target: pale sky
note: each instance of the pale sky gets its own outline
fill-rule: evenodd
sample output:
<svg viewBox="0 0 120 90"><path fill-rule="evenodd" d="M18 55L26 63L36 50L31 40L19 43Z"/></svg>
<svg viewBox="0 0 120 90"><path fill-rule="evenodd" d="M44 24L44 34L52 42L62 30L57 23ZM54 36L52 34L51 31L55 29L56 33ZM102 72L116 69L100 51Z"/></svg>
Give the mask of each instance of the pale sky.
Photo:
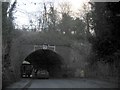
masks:
<svg viewBox="0 0 120 90"><path fill-rule="evenodd" d="M40 8L43 8L43 4L44 2L47 3L54 2L55 9L56 7L57 9L58 4L62 2L68 2L73 6L71 8L74 13L75 13L79 10L77 9L82 9L83 2L84 3L90 1L88 0L17 0L18 3L17 4L16 11L14 16L17 17L15 19L15 23L19 24L20 25L25 25L26 23L26 26L29 22L29 18L34 18L34 20L36 16L35 16L37 12L40 12ZM14 0L11 1L13 2ZM27 13L29 14L26 14Z"/></svg>

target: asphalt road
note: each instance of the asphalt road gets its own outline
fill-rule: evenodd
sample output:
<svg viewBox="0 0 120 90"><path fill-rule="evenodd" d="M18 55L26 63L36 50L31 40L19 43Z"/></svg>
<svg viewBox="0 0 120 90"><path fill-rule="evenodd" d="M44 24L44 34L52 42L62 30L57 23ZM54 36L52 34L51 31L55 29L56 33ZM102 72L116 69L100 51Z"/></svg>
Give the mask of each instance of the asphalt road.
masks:
<svg viewBox="0 0 120 90"><path fill-rule="evenodd" d="M31 81L23 88L29 88L27 89L32 88L116 88L116 87L113 83L109 83L104 81L95 80L87 79L31 79Z"/></svg>

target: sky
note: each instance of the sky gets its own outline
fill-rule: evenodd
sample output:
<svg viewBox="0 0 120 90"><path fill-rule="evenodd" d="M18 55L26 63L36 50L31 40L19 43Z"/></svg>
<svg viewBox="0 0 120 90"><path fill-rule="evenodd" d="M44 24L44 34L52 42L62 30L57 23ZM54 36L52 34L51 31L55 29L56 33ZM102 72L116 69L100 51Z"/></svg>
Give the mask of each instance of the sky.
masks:
<svg viewBox="0 0 120 90"><path fill-rule="evenodd" d="M61 2L68 2L70 3L72 7L71 8L73 12L74 10L74 13L77 12L77 11L82 9L83 2L84 3L90 1L88 0L17 0L17 4L16 9L14 13L15 20L14 21L15 23L21 25L19 26L24 25L28 25L29 21L29 18L33 18L35 21L36 16L34 16L39 14L37 13L41 11L39 10L43 11L41 9L43 8L43 4L44 2L47 3L53 2L55 7L55 8L59 8L58 7ZM13 1L15 0L11 0L11 3L15 2Z"/></svg>

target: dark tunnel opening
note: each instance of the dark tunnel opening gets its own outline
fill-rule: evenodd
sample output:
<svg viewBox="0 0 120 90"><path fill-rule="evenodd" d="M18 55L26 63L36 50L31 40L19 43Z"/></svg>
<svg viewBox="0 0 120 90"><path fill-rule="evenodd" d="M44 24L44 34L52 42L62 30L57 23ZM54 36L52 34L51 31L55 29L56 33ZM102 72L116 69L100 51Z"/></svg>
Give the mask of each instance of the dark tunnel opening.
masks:
<svg viewBox="0 0 120 90"><path fill-rule="evenodd" d="M34 70L38 71L41 70L45 70L49 72L49 78L58 78L62 77L62 70L61 66L63 65L63 59L60 55L55 52L51 50L45 49L47 50L42 49L38 49L40 50L37 50L30 54L25 58L25 61L30 62L30 65L32 65Z"/></svg>

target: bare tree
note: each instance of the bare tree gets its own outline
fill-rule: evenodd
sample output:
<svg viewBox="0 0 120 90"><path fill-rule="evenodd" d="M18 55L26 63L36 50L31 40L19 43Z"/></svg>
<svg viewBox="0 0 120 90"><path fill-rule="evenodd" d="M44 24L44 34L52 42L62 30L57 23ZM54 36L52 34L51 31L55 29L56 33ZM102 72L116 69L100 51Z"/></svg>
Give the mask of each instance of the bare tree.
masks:
<svg viewBox="0 0 120 90"><path fill-rule="evenodd" d="M63 2L59 4L60 12L62 15L65 14L70 14L71 12L71 6L70 2Z"/></svg>
<svg viewBox="0 0 120 90"><path fill-rule="evenodd" d="M84 22L85 22L85 27L86 25L85 32L86 33L85 36L86 34L85 39L86 41L87 39L91 34L90 29L90 18L91 20L90 15L90 4L88 3L84 3L83 6L83 11L82 12L83 12L81 16L82 17ZM81 12L81 10L79 11Z"/></svg>

